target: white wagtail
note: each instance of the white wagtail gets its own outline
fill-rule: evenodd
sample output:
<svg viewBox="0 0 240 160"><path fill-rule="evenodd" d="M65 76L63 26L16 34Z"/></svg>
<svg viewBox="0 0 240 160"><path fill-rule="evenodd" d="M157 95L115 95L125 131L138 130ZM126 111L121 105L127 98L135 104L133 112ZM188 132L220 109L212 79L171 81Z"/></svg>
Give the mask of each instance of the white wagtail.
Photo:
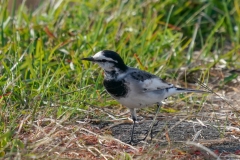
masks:
<svg viewBox="0 0 240 160"><path fill-rule="evenodd" d="M189 92L205 93L206 91L183 88L176 87L172 84L167 83L158 77L154 75L136 68L128 67L124 62L120 56L116 52L108 50L104 50L95 54L94 56L86 58L82 58L82 60L93 61L91 62L97 63L100 67L104 69L104 79L103 84L108 93L115 99L123 105L129 108L133 122L133 126L131 136L130 143L134 142L133 139L134 128L136 123L137 118L136 113L136 108L141 108L157 104L159 110L160 106L163 105L161 101L170 96L178 93Z"/></svg>

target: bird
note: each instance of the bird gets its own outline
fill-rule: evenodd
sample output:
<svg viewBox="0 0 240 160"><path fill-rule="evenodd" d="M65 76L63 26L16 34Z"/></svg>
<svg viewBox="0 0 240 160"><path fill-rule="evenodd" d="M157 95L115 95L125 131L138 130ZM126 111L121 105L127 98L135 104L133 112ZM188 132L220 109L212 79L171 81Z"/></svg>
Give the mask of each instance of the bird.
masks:
<svg viewBox="0 0 240 160"><path fill-rule="evenodd" d="M107 92L116 100L121 104L127 107L130 111L133 122L132 132L131 133L130 144L135 142L133 138L135 125L136 125L137 119L136 109L142 108L150 106L157 105L159 110L162 105L162 101L168 97L174 95L174 94L191 92L202 93L206 93L206 91L185 88L181 88L177 87L172 84L166 82L157 76L155 75L139 69L127 66L121 57L117 52L109 50L102 50L90 57L83 58L80 60L90 61L99 65L104 71L104 77L103 84Z"/></svg>

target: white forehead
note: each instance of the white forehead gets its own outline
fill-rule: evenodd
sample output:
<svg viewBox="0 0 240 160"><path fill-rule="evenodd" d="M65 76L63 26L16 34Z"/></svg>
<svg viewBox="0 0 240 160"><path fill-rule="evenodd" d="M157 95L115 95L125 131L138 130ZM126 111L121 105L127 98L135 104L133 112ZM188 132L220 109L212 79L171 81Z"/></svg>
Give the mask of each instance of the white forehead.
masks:
<svg viewBox="0 0 240 160"><path fill-rule="evenodd" d="M103 54L103 52L101 51L97 52L93 57L95 59L102 59L106 58Z"/></svg>
<svg viewBox="0 0 240 160"><path fill-rule="evenodd" d="M105 59L106 60L113 61L117 63L117 61L112 59L113 58L105 57L103 51L100 51L96 53L93 57L94 59L99 60Z"/></svg>

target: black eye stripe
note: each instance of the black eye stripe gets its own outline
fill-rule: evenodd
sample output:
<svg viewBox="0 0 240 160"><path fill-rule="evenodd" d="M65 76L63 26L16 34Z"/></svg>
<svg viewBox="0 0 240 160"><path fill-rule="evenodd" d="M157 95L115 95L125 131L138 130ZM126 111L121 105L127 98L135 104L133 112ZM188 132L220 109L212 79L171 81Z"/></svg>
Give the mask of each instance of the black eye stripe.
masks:
<svg viewBox="0 0 240 160"><path fill-rule="evenodd" d="M101 62L110 62L114 63L114 61L103 59L101 60L96 60L94 61Z"/></svg>
<svg viewBox="0 0 240 160"><path fill-rule="evenodd" d="M107 62L107 60L105 59L101 59L103 60L95 60L98 62Z"/></svg>

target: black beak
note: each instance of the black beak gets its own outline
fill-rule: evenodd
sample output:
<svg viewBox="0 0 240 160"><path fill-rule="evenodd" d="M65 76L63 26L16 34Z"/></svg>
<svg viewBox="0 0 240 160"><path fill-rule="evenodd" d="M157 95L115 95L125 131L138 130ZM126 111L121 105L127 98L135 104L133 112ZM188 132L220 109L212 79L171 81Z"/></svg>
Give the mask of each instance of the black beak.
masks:
<svg viewBox="0 0 240 160"><path fill-rule="evenodd" d="M94 61L94 58L92 57L86 57L88 58L83 58L80 60L93 61Z"/></svg>

